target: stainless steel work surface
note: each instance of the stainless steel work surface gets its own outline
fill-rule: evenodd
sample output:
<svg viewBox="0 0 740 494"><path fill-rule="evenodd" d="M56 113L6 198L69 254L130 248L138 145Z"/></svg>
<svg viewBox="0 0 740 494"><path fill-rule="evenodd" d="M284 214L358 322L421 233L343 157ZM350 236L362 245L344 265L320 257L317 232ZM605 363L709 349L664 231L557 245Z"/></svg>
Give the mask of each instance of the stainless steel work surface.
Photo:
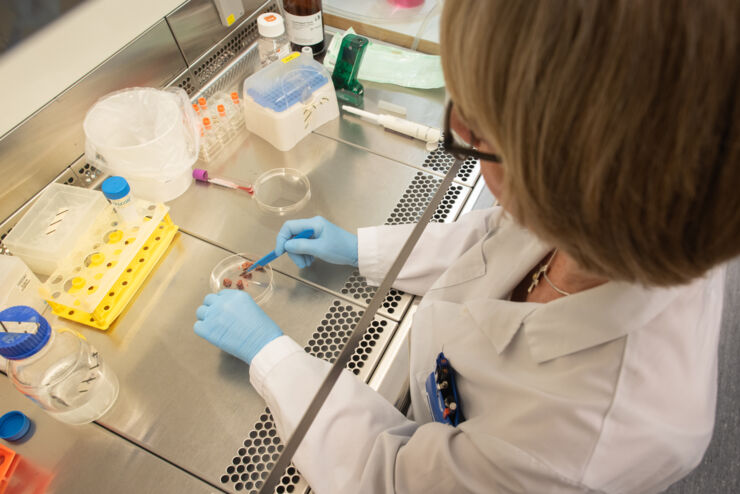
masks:
<svg viewBox="0 0 740 494"><path fill-rule="evenodd" d="M30 482L36 485L48 483L48 489L33 492L80 494L181 493L212 493L218 491L211 486L175 467L95 424L72 426L61 423L52 418L14 389L8 379L0 377L1 413L11 410L20 410L32 420L32 434L19 443L1 443L22 456L12 482L21 482L28 490ZM197 449L197 445L186 442L187 448Z"/></svg>
<svg viewBox="0 0 740 494"><path fill-rule="evenodd" d="M249 384L249 366L193 334L195 311L209 290L208 281L212 267L230 253L181 232L132 303L106 333L65 321L65 325L81 331L98 350L118 376L121 386L119 399L99 423L186 470L218 485L225 469L264 411L265 403ZM335 299L331 295L276 272L273 295L262 307L283 330L301 344L307 344Z"/></svg>
<svg viewBox="0 0 740 494"><path fill-rule="evenodd" d="M276 236L283 222L290 219L321 215L343 228L355 232L358 227L379 225L385 222L416 175L416 170L358 148L312 133L287 152L281 152L256 135L249 135L239 149L232 155L214 164L196 164L207 168L212 177L220 176L252 183L261 173L274 168L285 167L296 168L307 176L311 185L311 199L302 209L284 216L263 211L247 193L209 184L196 183L184 194L170 203L171 215L183 230L235 252L245 252L260 257L274 249ZM351 267L330 265L319 260L307 269L299 270L286 255L271 263L277 270L323 287L336 293L340 291L353 271Z"/></svg>
<svg viewBox="0 0 740 494"><path fill-rule="evenodd" d="M428 151L422 141L384 130L381 126L366 122L354 115L344 114L338 119L329 122L316 131L316 133L356 145L405 164L417 165L422 163ZM441 128L443 124L445 91L443 88L431 90L422 90L362 81L365 91L363 109L374 113L386 113L429 126ZM406 108L406 115L400 115L379 108L378 105L381 100Z"/></svg>
<svg viewBox="0 0 740 494"><path fill-rule="evenodd" d="M363 120L359 117L342 111L340 118L332 121L317 129L316 133L361 147L380 155L408 165L417 166L422 164L428 152L424 142L386 130L380 126ZM444 120L444 103L445 93L444 89L425 90L406 88L385 84L381 84L363 81L365 92L363 109L372 113L388 114L433 127L441 128ZM401 115L377 107L381 100L406 108L406 115Z"/></svg>
<svg viewBox="0 0 740 494"><path fill-rule="evenodd" d="M445 153L442 147L430 153L422 141L390 131L350 113L342 112L339 119L334 120L317 129L316 133L341 141L424 171L444 176L454 161L453 157ZM385 113L425 125L442 129L444 122L444 89L424 90L412 89L384 84L365 82L365 110L381 114ZM478 160L467 159L454 181L472 187L476 182L480 173ZM406 109L406 115L396 114L378 107L379 101L386 101Z"/></svg>

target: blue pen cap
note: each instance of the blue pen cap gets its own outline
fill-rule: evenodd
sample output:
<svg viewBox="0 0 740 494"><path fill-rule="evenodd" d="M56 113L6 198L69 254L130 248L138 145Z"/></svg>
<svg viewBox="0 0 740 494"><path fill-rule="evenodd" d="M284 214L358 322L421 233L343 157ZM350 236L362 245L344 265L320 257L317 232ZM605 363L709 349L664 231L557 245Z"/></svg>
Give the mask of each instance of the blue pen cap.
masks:
<svg viewBox="0 0 740 494"><path fill-rule="evenodd" d="M42 349L50 339L51 332L51 328L47 321L38 312L32 308L27 306L15 306L0 312L0 323L3 323L5 330L10 329L11 331L7 332L0 332L0 355L10 360L20 360L32 356ZM12 332L12 328L12 323L20 323L25 322L36 323L37 327L35 332L24 333Z"/></svg>
<svg viewBox="0 0 740 494"><path fill-rule="evenodd" d="M0 417L0 438L10 441L20 441L28 432L31 425L31 421L26 415L19 411L12 411L5 414Z"/></svg>
<svg viewBox="0 0 740 494"><path fill-rule="evenodd" d="M117 176L113 176L106 179L101 185L101 189L107 199L112 200L121 199L130 193L130 187L127 181L123 177Z"/></svg>

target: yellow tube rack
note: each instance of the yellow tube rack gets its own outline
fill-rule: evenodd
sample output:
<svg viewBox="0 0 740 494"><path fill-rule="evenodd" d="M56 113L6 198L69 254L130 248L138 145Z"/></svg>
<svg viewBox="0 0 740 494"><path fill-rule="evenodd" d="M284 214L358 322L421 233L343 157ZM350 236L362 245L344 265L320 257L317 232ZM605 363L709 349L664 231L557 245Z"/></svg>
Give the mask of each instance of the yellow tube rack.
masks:
<svg viewBox="0 0 740 494"><path fill-rule="evenodd" d="M106 330L124 309L144 282L149 274L166 251L178 230L178 226L173 223L168 214L163 219L146 241L120 276L92 313L73 308L47 299L55 315L102 330Z"/></svg>

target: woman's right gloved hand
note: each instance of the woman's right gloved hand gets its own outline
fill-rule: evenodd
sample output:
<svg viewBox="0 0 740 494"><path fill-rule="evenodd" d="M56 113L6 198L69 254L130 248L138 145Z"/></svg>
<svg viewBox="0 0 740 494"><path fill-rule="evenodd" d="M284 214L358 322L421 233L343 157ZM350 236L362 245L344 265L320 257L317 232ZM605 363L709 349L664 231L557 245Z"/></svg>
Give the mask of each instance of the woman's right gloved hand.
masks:
<svg viewBox="0 0 740 494"><path fill-rule="evenodd" d="M310 265L315 257L334 264L358 266L358 245L357 236L352 234L333 224L322 217L318 216L308 219L290 220L284 223L277 236L275 252L278 256L286 252L296 265L300 268L304 268ZM314 233L313 237L308 239L290 239L295 235L307 229L312 229Z"/></svg>

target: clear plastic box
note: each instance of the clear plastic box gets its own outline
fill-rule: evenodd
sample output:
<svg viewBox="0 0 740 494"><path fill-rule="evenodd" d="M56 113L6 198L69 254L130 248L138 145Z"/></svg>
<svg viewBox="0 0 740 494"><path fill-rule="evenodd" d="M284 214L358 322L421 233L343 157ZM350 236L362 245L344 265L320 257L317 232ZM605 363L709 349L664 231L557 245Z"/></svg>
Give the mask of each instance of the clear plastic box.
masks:
<svg viewBox="0 0 740 494"><path fill-rule="evenodd" d="M94 223L85 231L79 231L79 240L75 247L45 282L44 286L48 300L74 309L92 313L107 294L110 288L129 266L145 242L155 230L169 210L162 203L153 203L140 199L135 199L132 207L136 208L139 219L134 222L123 222L116 213L112 205L108 205L95 219ZM141 257L140 262L146 262Z"/></svg>
<svg viewBox="0 0 740 494"><path fill-rule="evenodd" d="M104 195L99 191L54 183L47 188L3 241L13 254L21 258L33 272L39 275L48 275L55 271L60 263L74 248L81 234L87 231L107 205Z"/></svg>
<svg viewBox="0 0 740 494"><path fill-rule="evenodd" d="M331 76L324 67L310 56L295 52L281 60L274 62L246 79L243 85L243 107L246 126L249 131L263 138L282 151L288 151L312 131L339 115L338 104Z"/></svg>

